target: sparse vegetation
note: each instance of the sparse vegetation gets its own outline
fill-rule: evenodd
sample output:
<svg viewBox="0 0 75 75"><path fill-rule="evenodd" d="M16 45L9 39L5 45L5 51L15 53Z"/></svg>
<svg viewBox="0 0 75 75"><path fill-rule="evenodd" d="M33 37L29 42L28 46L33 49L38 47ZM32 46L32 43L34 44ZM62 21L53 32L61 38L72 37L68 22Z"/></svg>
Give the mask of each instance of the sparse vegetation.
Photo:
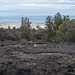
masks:
<svg viewBox="0 0 75 75"><path fill-rule="evenodd" d="M69 16L68 15L66 16L61 17L63 16L58 12L52 19L52 16L47 16L45 23L46 27L43 29L42 30L39 26L38 32L39 31L41 32L37 34L42 34L41 37L43 41L49 41L62 42L75 42L75 37L74 39L75 35L75 20L70 20Z"/></svg>
<svg viewBox="0 0 75 75"><path fill-rule="evenodd" d="M30 23L29 18L26 17L25 20L22 16L21 26L20 29L21 33L21 37L28 40L30 39L31 31L31 25L30 27L31 21Z"/></svg>
<svg viewBox="0 0 75 75"><path fill-rule="evenodd" d="M49 16L48 15L45 22L45 26L46 27L42 28L38 25L37 24L36 29L34 28L32 29L30 25L32 23L28 20L30 19L26 17L24 19L22 16L21 24L20 28L16 28L14 26L12 30L10 27L9 25L8 28L9 29L5 29L7 32L7 34L11 34L11 32L13 36L14 35L21 39L24 39L29 41L29 40L33 41L38 40L36 41L40 40L46 42L75 42L75 20L70 20L69 16L67 14L66 16L64 15L62 16L59 12L55 15L53 16L55 17Z"/></svg>

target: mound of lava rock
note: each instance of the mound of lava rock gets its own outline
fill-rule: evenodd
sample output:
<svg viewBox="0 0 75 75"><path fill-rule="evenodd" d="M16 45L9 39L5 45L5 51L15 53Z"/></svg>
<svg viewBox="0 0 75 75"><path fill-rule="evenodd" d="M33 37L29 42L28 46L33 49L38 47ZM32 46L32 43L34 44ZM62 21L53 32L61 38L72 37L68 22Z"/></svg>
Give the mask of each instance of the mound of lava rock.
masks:
<svg viewBox="0 0 75 75"><path fill-rule="evenodd" d="M12 53L8 55L4 54L6 55L1 55L0 53L0 75L75 75L75 57L74 53L73 55L68 54L54 53L38 53L34 54L30 53L26 54L28 53L24 53L19 51L12 51Z"/></svg>
<svg viewBox="0 0 75 75"><path fill-rule="evenodd" d="M17 35L13 35L10 31L10 33L6 32L8 31L2 28L0 28L0 41L9 40L14 40L12 41L19 40L19 39Z"/></svg>

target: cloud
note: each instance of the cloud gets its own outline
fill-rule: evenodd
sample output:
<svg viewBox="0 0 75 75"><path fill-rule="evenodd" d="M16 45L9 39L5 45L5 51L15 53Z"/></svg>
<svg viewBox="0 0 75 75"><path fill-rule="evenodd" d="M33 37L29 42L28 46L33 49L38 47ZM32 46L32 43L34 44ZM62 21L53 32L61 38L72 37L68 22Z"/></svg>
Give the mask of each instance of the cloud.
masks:
<svg viewBox="0 0 75 75"><path fill-rule="evenodd" d="M60 11L58 10L64 10L62 12L66 11L67 10L71 11L70 10L73 12L74 15L75 9L75 0L36 0L38 1L34 0L0 0L0 11L3 11L1 12L0 13L0 14L4 13L2 14L7 13L9 15L7 12L7 11L11 11L8 13L13 14L15 13L10 13L12 10L13 12L17 11L15 12L21 14L22 12L22 14L27 11L29 12L30 11L36 12L37 15L37 13L41 14L39 13L44 14L48 12L52 12L49 10L55 11L56 10ZM34 13L29 13L32 14ZM28 14L27 12L26 14ZM20 12L17 12L18 11Z"/></svg>
<svg viewBox="0 0 75 75"><path fill-rule="evenodd" d="M17 4L20 6L28 6L29 7L36 6L36 4L34 3L31 3L27 4Z"/></svg>

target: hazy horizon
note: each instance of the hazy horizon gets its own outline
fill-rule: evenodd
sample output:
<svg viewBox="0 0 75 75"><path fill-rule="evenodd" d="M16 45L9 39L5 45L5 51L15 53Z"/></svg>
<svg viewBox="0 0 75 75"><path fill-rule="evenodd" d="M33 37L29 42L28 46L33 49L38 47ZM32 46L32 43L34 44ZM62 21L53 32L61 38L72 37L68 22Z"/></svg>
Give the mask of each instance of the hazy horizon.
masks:
<svg viewBox="0 0 75 75"><path fill-rule="evenodd" d="M16 21L14 20L19 21L21 20L21 17L29 17L32 22L35 22L33 21L37 22L41 21L39 22L44 22L46 17L46 16L51 15L52 16L56 14L58 12L60 12L62 16L63 15L69 15L71 19L75 19L75 0L37 0L39 1L33 0L0 0L0 21L5 21L3 20L10 21Z"/></svg>
<svg viewBox="0 0 75 75"><path fill-rule="evenodd" d="M45 23L46 17L48 16L28 16L28 17L32 23ZM21 22L21 18L23 18L21 16L17 17L13 16L14 17L10 16L12 17L0 17L0 22ZM75 16L70 16L70 19L75 19ZM25 17L26 17L26 16L25 15Z"/></svg>

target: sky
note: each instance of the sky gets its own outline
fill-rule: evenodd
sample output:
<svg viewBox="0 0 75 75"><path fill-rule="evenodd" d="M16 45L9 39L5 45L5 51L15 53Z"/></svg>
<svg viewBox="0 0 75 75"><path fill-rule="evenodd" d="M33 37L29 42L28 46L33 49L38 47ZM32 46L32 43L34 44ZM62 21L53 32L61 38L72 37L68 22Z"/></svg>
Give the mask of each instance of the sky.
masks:
<svg viewBox="0 0 75 75"><path fill-rule="evenodd" d="M59 12L63 15L70 15L75 16L75 0L0 0L0 17L4 17L15 16L19 17L17 16L37 16L50 15L54 15L58 12Z"/></svg>

